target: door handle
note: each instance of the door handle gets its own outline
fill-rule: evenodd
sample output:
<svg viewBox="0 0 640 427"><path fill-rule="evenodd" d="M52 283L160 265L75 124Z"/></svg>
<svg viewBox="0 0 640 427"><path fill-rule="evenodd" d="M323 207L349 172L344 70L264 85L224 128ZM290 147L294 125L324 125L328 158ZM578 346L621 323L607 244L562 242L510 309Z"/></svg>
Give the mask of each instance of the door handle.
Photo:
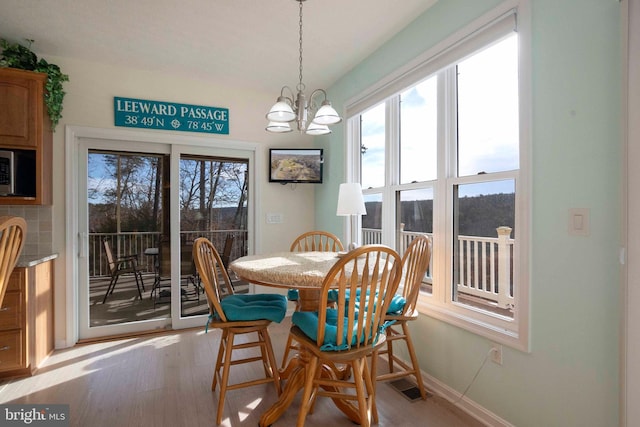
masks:
<svg viewBox="0 0 640 427"><path fill-rule="evenodd" d="M79 242L78 257L81 258L85 258L87 257L88 233L86 232L80 232L79 235Z"/></svg>

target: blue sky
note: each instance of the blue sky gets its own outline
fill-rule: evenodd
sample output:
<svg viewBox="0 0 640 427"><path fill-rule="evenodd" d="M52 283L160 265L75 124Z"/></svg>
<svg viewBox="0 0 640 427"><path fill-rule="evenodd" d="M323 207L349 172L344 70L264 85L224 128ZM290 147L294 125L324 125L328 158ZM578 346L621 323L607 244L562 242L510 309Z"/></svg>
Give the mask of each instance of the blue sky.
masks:
<svg viewBox="0 0 640 427"><path fill-rule="evenodd" d="M465 176L518 169L519 155L518 150L519 130L518 125L517 36L513 35L458 63L458 168L460 176ZM433 76L401 94L401 183L433 181L437 178L437 140L438 136L437 85L437 76ZM362 114L362 143L367 149L363 157L362 188L375 188L384 186L385 138L385 107L383 102ZM492 184L466 185L460 189L460 197L491 193L514 193L514 181L501 181Z"/></svg>

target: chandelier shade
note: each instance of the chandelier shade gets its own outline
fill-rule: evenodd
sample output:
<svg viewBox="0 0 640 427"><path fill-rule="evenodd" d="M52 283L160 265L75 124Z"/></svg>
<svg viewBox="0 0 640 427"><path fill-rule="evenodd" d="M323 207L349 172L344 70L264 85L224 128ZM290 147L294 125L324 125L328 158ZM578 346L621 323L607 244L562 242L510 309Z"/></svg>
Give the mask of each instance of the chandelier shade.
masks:
<svg viewBox="0 0 640 427"><path fill-rule="evenodd" d="M332 132L331 131L327 125L320 124L315 122L316 121L312 121L307 128L306 131L307 134L316 136L317 135L322 135L329 134Z"/></svg>
<svg viewBox="0 0 640 427"><path fill-rule="evenodd" d="M296 87L297 94L288 86L283 86L279 97L266 116L269 123L266 128L267 131L279 133L291 131L291 126L287 123L295 121L297 129L310 135L322 135L332 133L328 126L339 123L342 119L327 99L326 91L322 89L315 89L307 99L304 93L305 86L303 82L303 63L302 59L303 47L303 4L304 0L296 0L299 4L299 81ZM316 99L317 95L323 95L321 103L317 104ZM286 91L290 92L290 96L284 95Z"/></svg>
<svg viewBox="0 0 640 427"><path fill-rule="evenodd" d="M266 117L269 121L282 122L290 122L294 120L297 116L294 112L290 104L288 104L285 97L280 96L275 104L271 108L269 112Z"/></svg>
<svg viewBox="0 0 640 427"><path fill-rule="evenodd" d="M330 101L324 100L321 106L315 114L313 122L322 125L330 125L338 123L342 120L336 111L331 105Z"/></svg>
<svg viewBox="0 0 640 427"><path fill-rule="evenodd" d="M293 130L292 129L288 122L279 122L271 121L267 124L266 130L275 133L283 133L290 132Z"/></svg>

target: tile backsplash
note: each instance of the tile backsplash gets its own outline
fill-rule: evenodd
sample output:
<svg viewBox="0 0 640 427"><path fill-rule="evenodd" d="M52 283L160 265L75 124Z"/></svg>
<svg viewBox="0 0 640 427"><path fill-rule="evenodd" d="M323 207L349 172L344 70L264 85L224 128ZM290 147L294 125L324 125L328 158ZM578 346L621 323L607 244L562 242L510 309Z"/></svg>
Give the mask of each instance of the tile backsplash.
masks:
<svg viewBox="0 0 640 427"><path fill-rule="evenodd" d="M52 213L52 206L22 206L12 205L10 206L0 206L0 216L7 215L23 217L27 223L26 241L23 250L23 255L47 255L53 253L53 243L52 226L53 222Z"/></svg>

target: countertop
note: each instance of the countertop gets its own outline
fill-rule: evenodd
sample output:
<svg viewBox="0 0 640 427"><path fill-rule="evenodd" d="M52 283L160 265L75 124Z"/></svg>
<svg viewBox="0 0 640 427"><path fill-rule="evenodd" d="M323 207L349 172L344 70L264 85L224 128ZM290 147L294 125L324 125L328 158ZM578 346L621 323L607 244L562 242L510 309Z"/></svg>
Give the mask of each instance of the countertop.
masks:
<svg viewBox="0 0 640 427"><path fill-rule="evenodd" d="M16 267L26 267L24 268L32 267L39 264L52 260L58 257L58 253L51 253L47 254L27 255L21 255L18 259L17 264L16 262Z"/></svg>

